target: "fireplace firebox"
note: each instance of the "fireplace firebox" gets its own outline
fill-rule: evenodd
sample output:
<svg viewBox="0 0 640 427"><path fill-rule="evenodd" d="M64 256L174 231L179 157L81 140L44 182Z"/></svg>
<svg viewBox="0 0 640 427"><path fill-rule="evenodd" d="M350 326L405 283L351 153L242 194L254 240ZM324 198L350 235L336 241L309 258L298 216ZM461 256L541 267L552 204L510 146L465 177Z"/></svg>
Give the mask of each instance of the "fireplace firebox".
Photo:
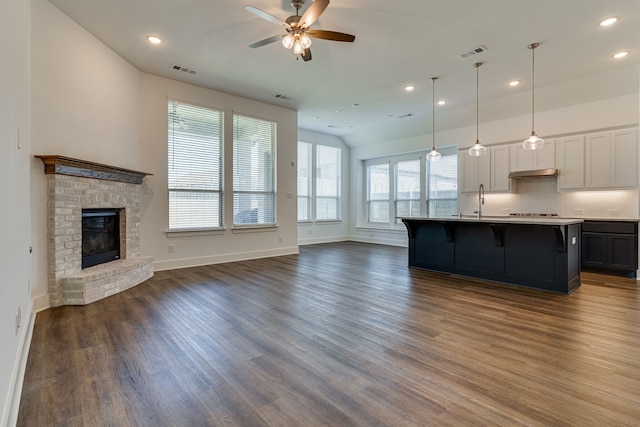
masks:
<svg viewBox="0 0 640 427"><path fill-rule="evenodd" d="M82 209L82 269L116 260L120 258L120 209Z"/></svg>

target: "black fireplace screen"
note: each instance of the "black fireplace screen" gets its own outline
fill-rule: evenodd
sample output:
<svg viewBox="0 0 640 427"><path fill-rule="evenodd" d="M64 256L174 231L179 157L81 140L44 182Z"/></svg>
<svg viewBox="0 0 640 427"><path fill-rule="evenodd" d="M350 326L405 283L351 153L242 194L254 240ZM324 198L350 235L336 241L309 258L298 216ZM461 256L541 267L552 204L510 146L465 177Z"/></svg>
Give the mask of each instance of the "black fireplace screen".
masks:
<svg viewBox="0 0 640 427"><path fill-rule="evenodd" d="M120 258L120 250L119 209L93 209L82 211L82 269L115 260Z"/></svg>

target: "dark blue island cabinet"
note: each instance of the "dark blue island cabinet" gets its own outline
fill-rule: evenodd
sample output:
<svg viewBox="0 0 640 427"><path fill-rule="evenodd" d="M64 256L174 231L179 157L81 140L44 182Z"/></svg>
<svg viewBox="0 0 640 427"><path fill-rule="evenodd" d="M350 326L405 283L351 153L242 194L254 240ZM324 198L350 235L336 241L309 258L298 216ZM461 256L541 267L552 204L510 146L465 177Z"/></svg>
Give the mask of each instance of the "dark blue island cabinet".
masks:
<svg viewBox="0 0 640 427"><path fill-rule="evenodd" d="M570 293L580 286L581 219L551 219L495 217L479 218L447 218L401 218L408 231L409 243L409 266L488 280L566 294Z"/></svg>

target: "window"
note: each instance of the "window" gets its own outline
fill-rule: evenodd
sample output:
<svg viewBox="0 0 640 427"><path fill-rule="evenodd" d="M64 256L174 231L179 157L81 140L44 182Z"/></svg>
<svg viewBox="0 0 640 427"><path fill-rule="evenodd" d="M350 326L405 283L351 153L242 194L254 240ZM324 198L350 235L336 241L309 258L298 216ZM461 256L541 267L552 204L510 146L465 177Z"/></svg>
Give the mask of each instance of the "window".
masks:
<svg viewBox="0 0 640 427"><path fill-rule="evenodd" d="M411 217L420 216L421 212L421 164L420 159L406 161L401 161L396 163L396 178L395 182L396 186L395 217Z"/></svg>
<svg viewBox="0 0 640 427"><path fill-rule="evenodd" d="M340 219L340 161L341 149L322 145L316 145L316 207L316 220L336 220Z"/></svg>
<svg viewBox="0 0 640 427"><path fill-rule="evenodd" d="M389 184L390 180L389 173L389 163L382 164L370 165L367 168L367 181L368 185L367 194L368 221L374 223L389 223Z"/></svg>
<svg viewBox="0 0 640 427"><path fill-rule="evenodd" d="M169 230L189 230L222 227L223 197L223 112L211 109L168 100L168 175L169 209Z"/></svg>
<svg viewBox="0 0 640 427"><path fill-rule="evenodd" d="M234 114L233 169L233 225L252 224L276 224L276 176L275 172L276 144L276 123Z"/></svg>
<svg viewBox="0 0 640 427"><path fill-rule="evenodd" d="M298 142L298 168L297 173L298 191L298 221L312 221L311 210L311 206L312 158L312 143Z"/></svg>
<svg viewBox="0 0 640 427"><path fill-rule="evenodd" d="M443 155L439 161L428 163L427 188L428 186L427 203L429 216L436 217L455 215L458 213L457 200L458 189L457 174L458 158L457 154L451 154L447 155Z"/></svg>
<svg viewBox="0 0 640 427"><path fill-rule="evenodd" d="M369 224L394 226L398 217L415 217L424 215L431 217L446 217L457 214L458 177L457 179L458 158L457 147L452 146L441 148L442 157L439 161L427 162L424 153L407 154L364 161L365 183L365 218Z"/></svg>

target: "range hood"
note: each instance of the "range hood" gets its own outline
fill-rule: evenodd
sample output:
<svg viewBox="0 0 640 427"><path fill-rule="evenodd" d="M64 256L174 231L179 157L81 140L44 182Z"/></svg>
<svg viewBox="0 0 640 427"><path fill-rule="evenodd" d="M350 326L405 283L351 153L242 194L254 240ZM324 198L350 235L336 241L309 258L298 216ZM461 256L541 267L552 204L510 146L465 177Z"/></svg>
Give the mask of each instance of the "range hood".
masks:
<svg viewBox="0 0 640 427"><path fill-rule="evenodd" d="M539 169L533 170L519 171L511 172L508 177L511 178L537 177L553 176L557 176L557 169L553 168L548 169Z"/></svg>

